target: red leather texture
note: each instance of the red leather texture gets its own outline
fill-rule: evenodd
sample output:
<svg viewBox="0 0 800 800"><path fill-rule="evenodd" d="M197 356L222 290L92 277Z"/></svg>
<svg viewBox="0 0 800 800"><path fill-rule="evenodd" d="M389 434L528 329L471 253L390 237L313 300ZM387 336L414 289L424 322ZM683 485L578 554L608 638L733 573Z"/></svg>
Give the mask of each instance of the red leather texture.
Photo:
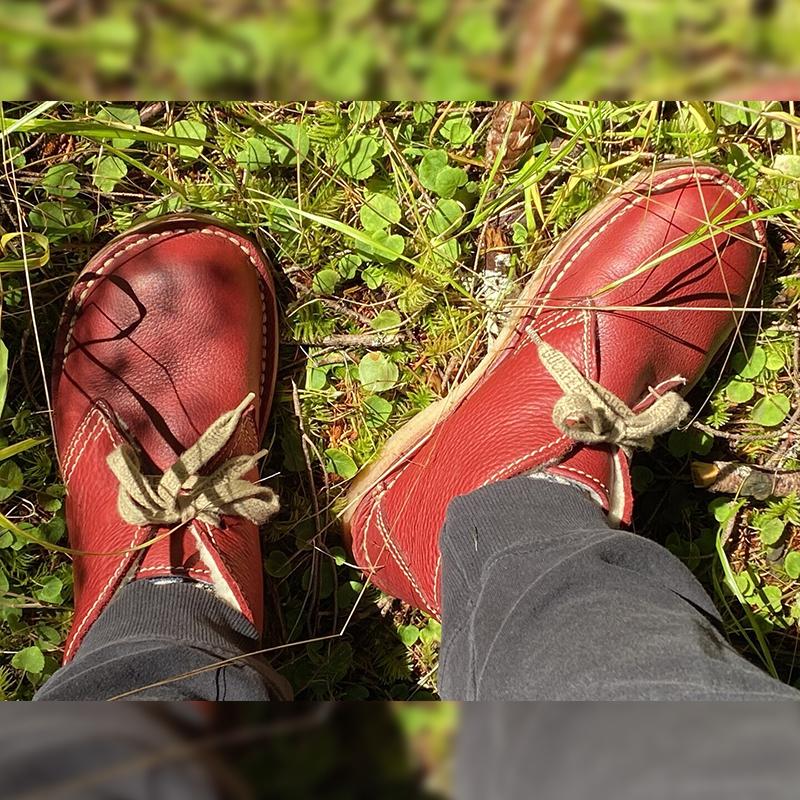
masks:
<svg viewBox="0 0 800 800"><path fill-rule="evenodd" d="M580 446L554 426L552 408L563 392L541 363L531 331L568 356L583 374L614 392L631 407L647 402L650 387L672 388L668 380L680 374L691 387L735 326L736 312L698 309L741 307L751 294L766 245L761 221L734 222L756 211L739 184L713 167L679 164L660 168L646 178L638 178L610 196L573 229L540 268L543 280L507 341L465 396L402 454L358 502L349 524L354 556L376 585L387 593L439 615L441 560L437 540L449 500L482 486L538 468L555 467L554 472L583 482L607 507L616 458L623 470L615 488L625 496L624 519L629 519L632 502L626 458L615 446Z"/></svg>
<svg viewBox="0 0 800 800"><path fill-rule="evenodd" d="M256 453L266 423L274 389L277 360L277 310L269 262L252 241L209 220L172 216L113 240L88 263L71 291L59 331L55 355L53 386L57 452L67 490L66 512L71 548L103 555L75 556L75 617L63 658L69 662L86 632L124 580L175 574L210 582L212 572L226 581L242 611L260 630L263 612L263 573L258 529L251 522L226 516L218 530L194 521L139 553L130 550L165 531L125 524L117 512L118 482L105 461L110 451L127 439L140 450L146 474L163 473L222 414L235 408L249 392L255 393L255 407L246 411L233 438L208 466L209 471L233 456ZM212 563L204 562L190 527L195 526Z"/></svg>

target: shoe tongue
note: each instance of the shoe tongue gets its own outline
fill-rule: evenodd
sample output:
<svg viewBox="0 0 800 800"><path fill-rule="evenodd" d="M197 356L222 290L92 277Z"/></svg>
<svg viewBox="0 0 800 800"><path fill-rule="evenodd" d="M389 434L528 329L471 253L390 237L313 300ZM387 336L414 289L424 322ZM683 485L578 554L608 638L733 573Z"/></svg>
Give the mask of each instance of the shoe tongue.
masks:
<svg viewBox="0 0 800 800"><path fill-rule="evenodd" d="M199 552L193 528L200 523L192 522L183 525L180 529L156 542L147 549L135 574L134 579L141 579L171 575L193 579L198 581L211 583L211 571L208 564L205 564ZM153 536L165 534L164 530L153 531Z"/></svg>
<svg viewBox="0 0 800 800"><path fill-rule="evenodd" d="M580 446L561 462L545 469L550 473L577 483L587 490L607 512L612 523L630 524L632 508L632 493L627 459L621 449L608 445Z"/></svg>

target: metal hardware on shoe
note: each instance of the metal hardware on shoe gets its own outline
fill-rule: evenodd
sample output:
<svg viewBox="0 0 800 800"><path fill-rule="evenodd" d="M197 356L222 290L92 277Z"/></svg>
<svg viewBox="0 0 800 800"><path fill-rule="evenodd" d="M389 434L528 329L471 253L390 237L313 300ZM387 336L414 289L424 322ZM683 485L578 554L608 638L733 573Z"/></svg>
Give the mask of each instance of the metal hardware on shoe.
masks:
<svg viewBox="0 0 800 800"><path fill-rule="evenodd" d="M222 516L238 516L260 525L278 511L278 498L271 489L242 479L268 451L261 451L251 456L237 456L226 461L210 475L199 475L200 471L231 439L245 411L256 397L250 392L237 408L221 415L179 459L161 476L143 476L138 454L130 444L119 445L107 458L107 463L120 483L118 495L118 511L124 521L138 526L183 524L195 519L218 528Z"/></svg>
<svg viewBox="0 0 800 800"><path fill-rule="evenodd" d="M555 426L572 439L587 444L609 443L617 445L629 454L633 448L652 449L654 437L677 427L689 413L689 406L677 392L671 391L659 396L649 407L637 413L615 394L582 374L563 353L545 342L536 332L531 332L543 365L565 393L554 405L552 415Z"/></svg>

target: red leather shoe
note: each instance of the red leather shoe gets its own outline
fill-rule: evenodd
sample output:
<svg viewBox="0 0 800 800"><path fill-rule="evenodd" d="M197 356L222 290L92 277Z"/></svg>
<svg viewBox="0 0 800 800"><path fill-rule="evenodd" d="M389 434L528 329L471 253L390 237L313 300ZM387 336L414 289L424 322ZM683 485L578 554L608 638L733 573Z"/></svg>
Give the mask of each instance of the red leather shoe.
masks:
<svg viewBox="0 0 800 800"><path fill-rule="evenodd" d="M237 608L260 630L263 613L263 577L258 525L277 509L277 500L270 489L259 485L255 466L274 391L278 343L275 292L267 259L252 241L208 218L175 215L151 222L118 237L94 256L71 289L57 339L53 384L53 402L58 456L67 492L67 519L71 548L87 553L74 559L75 616L63 659L68 663L87 631L120 587L128 581L163 576L180 576L212 584L217 595Z"/></svg>
<svg viewBox="0 0 800 800"><path fill-rule="evenodd" d="M597 498L613 521L630 522L632 507L628 460L634 447L650 447L654 436L678 425L689 411L680 395L695 383L732 330L753 289L765 248L764 224L748 218L756 209L737 182L713 167L673 162L636 178L608 196L566 235L537 271L515 304L514 314L479 367L445 399L424 410L390 439L378 460L354 480L345 521L355 560L384 592L438 615L440 611L440 560L438 538L449 500L483 486L525 472L544 469L579 482Z"/></svg>

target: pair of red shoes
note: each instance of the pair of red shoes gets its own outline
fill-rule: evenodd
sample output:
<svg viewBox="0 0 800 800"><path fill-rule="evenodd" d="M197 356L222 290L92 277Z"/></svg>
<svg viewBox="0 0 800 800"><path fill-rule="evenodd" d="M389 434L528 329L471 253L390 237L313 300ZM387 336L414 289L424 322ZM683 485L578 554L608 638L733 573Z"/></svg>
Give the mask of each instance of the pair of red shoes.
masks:
<svg viewBox="0 0 800 800"><path fill-rule="evenodd" d="M630 521L632 501L629 473L630 452L683 421L689 410L679 393L690 389L730 333L752 293L767 245L763 225L740 185L713 167L673 162L614 191L572 229L546 259L518 299L510 321L480 365L458 389L417 416L388 442L380 458L354 481L345 520L355 559L380 589L439 615L441 567L437 538L448 502L456 495L539 468L580 483L622 524ZM91 260L70 293L57 344L54 384L54 407L58 454L67 490L67 521L75 556L75 619L63 657L69 662L87 631L121 586L130 581L173 574L207 583L260 630L263 616L263 578L258 526L277 510L277 497L259 482L256 462L273 395L277 358L277 309L269 262L253 242L211 220L178 215L150 223L112 241Z"/></svg>

